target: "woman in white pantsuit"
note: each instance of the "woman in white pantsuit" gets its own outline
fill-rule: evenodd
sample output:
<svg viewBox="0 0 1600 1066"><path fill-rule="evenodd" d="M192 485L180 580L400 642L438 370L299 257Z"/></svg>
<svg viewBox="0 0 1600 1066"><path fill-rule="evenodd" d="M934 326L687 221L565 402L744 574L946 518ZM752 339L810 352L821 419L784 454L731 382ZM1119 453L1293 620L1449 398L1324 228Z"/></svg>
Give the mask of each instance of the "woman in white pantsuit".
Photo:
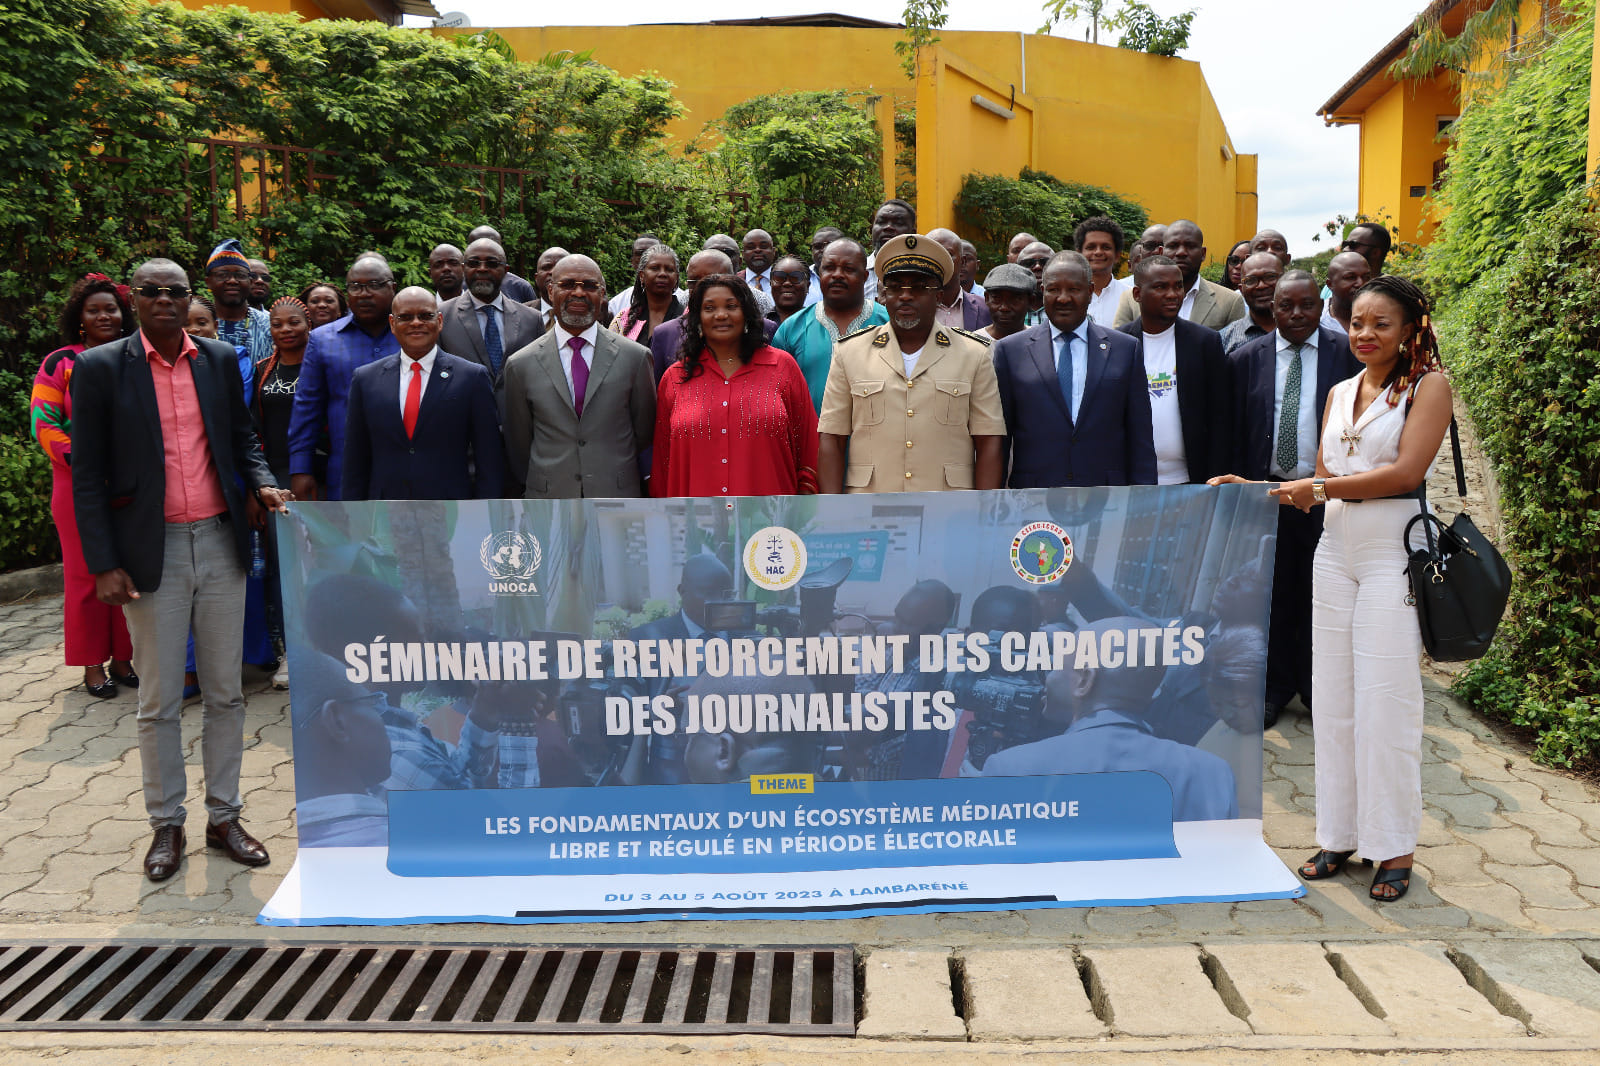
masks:
<svg viewBox="0 0 1600 1066"><path fill-rule="evenodd" d="M1396 901L1407 892L1422 811L1420 770L1423 705L1419 668L1420 638L1415 608L1407 603L1405 526L1419 512L1418 496L1451 419L1452 393L1442 372L1425 296L1412 282L1383 275L1362 288L1354 301L1349 335L1352 351L1366 369L1329 391L1316 477L1284 483L1270 491L1281 501L1304 510L1326 503L1325 527L1316 552L1313 583L1313 689L1318 852L1299 869L1307 881L1334 876L1356 852L1379 867L1369 892L1374 901Z"/></svg>

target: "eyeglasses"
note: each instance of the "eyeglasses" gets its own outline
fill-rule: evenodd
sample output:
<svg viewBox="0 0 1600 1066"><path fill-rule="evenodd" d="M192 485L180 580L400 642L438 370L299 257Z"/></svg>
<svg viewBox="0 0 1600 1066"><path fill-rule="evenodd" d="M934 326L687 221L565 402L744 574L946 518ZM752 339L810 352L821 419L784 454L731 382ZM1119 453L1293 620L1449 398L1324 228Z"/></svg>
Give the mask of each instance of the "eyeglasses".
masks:
<svg viewBox="0 0 1600 1066"><path fill-rule="evenodd" d="M1249 274L1241 277L1240 284L1255 287L1276 285L1281 278L1281 274Z"/></svg>
<svg viewBox="0 0 1600 1066"><path fill-rule="evenodd" d="M191 294L191 289L185 285L163 286L158 286L148 284L133 288L132 292L144 299L155 300L165 296L177 301L188 298Z"/></svg>
<svg viewBox="0 0 1600 1066"><path fill-rule="evenodd" d="M936 281L922 279L901 279L885 279L879 283L879 288L886 293L891 294L903 293L916 294L937 290L941 287Z"/></svg>
<svg viewBox="0 0 1600 1066"><path fill-rule="evenodd" d="M580 281L575 279L567 278L560 281L552 281L552 286L561 292L572 293L580 290L587 294L596 294L603 288L600 282L590 279Z"/></svg>
<svg viewBox="0 0 1600 1066"><path fill-rule="evenodd" d="M1030 259L1019 260L1019 264L1030 269L1041 268L1047 265L1049 261L1048 257L1038 257Z"/></svg>
<svg viewBox="0 0 1600 1066"><path fill-rule="evenodd" d="M375 293L380 292L393 285L392 278L379 281L352 281L347 283L347 292L352 293Z"/></svg>
<svg viewBox="0 0 1600 1066"><path fill-rule="evenodd" d="M397 323L404 324L417 322L424 323L430 322L440 317L440 312L417 312L415 313L407 313L391 314L391 318Z"/></svg>
<svg viewBox="0 0 1600 1066"><path fill-rule="evenodd" d="M1230 267L1236 267L1241 265L1244 261L1244 257L1229 256L1226 260L1226 265Z"/></svg>
<svg viewBox="0 0 1600 1066"><path fill-rule="evenodd" d="M482 268L493 269L497 269L506 265L505 261L495 257L483 258L474 257L466 260L464 265L469 269L478 269Z"/></svg>
<svg viewBox="0 0 1600 1066"><path fill-rule="evenodd" d="M784 282L798 284L809 283L809 272L804 271L798 272L785 271L785 272L772 271L769 276L773 284Z"/></svg>

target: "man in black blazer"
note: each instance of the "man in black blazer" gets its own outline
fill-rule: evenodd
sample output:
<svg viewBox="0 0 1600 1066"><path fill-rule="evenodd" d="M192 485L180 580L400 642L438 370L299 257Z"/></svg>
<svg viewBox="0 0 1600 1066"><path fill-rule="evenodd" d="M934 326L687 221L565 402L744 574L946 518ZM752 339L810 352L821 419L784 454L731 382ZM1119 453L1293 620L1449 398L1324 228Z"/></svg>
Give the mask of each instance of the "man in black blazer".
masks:
<svg viewBox="0 0 1600 1066"><path fill-rule="evenodd" d="M1231 472L1233 423L1229 410L1228 366L1218 332L1179 317L1185 291L1180 267L1159 254L1142 260L1135 272L1134 297L1141 315L1120 330L1137 341L1147 378L1152 414L1152 428L1160 484L1204 484L1210 477Z"/></svg>
<svg viewBox="0 0 1600 1066"><path fill-rule="evenodd" d="M1314 475L1327 396L1332 387L1362 370L1345 336L1318 324L1324 307L1314 277L1305 271L1289 271L1278 282L1273 303L1276 331L1237 348L1228 358L1233 415L1235 421L1232 472L1250 480L1284 481ZM1313 508L1309 514L1284 505L1279 511L1268 651L1265 720L1269 728L1283 708L1297 693L1309 709L1311 697L1311 610L1313 557L1323 528L1323 508ZM1299 402L1285 412L1285 393L1299 396ZM1293 370L1298 356L1299 374Z"/></svg>
<svg viewBox="0 0 1600 1066"><path fill-rule="evenodd" d="M1157 472L1146 378L1136 342L1126 335L1110 331L1088 320L1088 306L1093 293L1089 263L1077 252L1060 252L1049 261L1043 272L1045 322L997 341L992 351L1007 430L1008 488L1156 484Z"/></svg>
<svg viewBox="0 0 1600 1066"><path fill-rule="evenodd" d="M341 498L347 500L388 499L479 499L500 497L504 482L504 451L489 370L443 351L438 344L442 326L436 297L426 289L412 286L395 296L389 323L402 351L359 369L353 377L348 402Z"/></svg>
<svg viewBox="0 0 1600 1066"><path fill-rule="evenodd" d="M484 238L471 242L465 254L465 286L461 294L443 304L443 326L438 342L444 350L478 363L489 371L496 399L502 395L504 362L508 356L531 343L544 333L543 317L539 312L513 299L503 291L508 269L504 250L496 240Z"/></svg>
<svg viewBox="0 0 1600 1066"><path fill-rule="evenodd" d="M180 717L188 632L194 630L196 668L204 698L201 742L208 820L205 841L246 866L268 863L268 851L241 826L239 781L244 719L241 672L246 572L250 562L250 518L260 507L282 512L293 495L276 488L246 406L236 353L232 346L184 333L191 291L184 269L168 259L151 259L136 269L131 282L140 331L79 355L72 380L74 505L85 559L100 601L125 607L139 683L137 725L145 804L154 836L143 865L152 882L169 879L183 861L186 777Z"/></svg>

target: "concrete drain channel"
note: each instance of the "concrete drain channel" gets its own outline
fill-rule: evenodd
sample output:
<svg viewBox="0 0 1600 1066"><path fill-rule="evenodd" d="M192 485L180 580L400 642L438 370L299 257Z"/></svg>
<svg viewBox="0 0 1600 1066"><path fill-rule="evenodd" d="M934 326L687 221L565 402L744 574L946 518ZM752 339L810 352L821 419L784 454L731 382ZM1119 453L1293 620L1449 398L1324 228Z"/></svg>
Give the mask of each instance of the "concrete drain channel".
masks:
<svg viewBox="0 0 1600 1066"><path fill-rule="evenodd" d="M0 1031L302 1030L549 1033L764 1033L853 1037L858 1019L855 951L844 947L683 948L639 947L546 947L413 943L353 944L258 942L86 941L82 942L0 942Z"/></svg>

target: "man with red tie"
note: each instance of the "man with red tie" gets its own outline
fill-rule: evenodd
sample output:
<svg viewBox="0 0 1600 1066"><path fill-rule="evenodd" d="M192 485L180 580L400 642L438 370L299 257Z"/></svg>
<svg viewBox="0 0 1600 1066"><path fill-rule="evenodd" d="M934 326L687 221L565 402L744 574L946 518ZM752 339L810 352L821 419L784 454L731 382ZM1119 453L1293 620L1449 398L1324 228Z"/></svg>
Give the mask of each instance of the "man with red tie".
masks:
<svg viewBox="0 0 1600 1066"><path fill-rule="evenodd" d="M504 462L494 391L488 371L482 365L439 350L442 316L433 292L413 286L394 296L389 323L402 351L360 368L351 380L345 436L342 500L498 498L501 494Z"/></svg>

